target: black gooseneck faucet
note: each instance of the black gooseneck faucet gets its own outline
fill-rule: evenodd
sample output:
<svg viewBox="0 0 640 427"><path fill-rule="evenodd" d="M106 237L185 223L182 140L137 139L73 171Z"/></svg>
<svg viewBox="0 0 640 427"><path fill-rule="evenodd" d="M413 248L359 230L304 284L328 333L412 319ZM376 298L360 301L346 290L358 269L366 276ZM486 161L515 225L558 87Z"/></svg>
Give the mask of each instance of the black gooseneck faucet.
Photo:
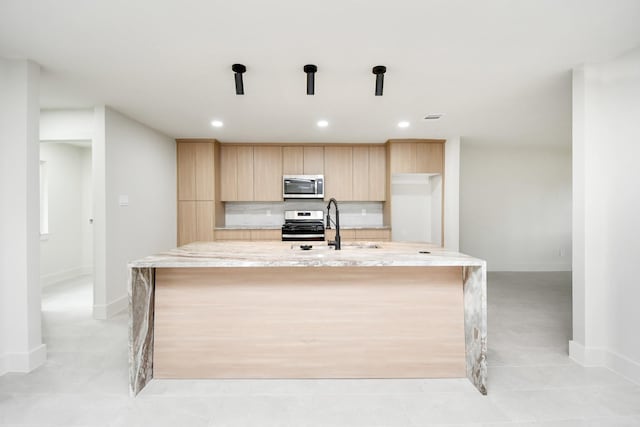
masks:
<svg viewBox="0 0 640 427"><path fill-rule="evenodd" d="M328 203L327 208L327 218L326 229L331 229L331 222L330 209L332 202L335 207L335 213L336 219L335 223L336 229L335 241L329 241L327 245L334 246L334 250L340 250L341 248L340 225L338 204L336 198L331 198Z"/></svg>

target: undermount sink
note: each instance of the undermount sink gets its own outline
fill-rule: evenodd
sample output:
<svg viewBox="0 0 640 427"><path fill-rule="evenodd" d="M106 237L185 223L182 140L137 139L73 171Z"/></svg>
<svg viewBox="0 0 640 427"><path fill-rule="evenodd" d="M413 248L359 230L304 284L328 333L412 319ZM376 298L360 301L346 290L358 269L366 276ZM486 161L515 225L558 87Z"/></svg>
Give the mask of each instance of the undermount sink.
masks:
<svg viewBox="0 0 640 427"><path fill-rule="evenodd" d="M368 249L378 249L383 247L380 243L372 242L345 242L347 243L342 243L341 247L344 249L347 248Z"/></svg>
<svg viewBox="0 0 640 427"><path fill-rule="evenodd" d="M319 251L334 250L334 247L322 242L310 242L308 243L296 243L291 245L291 249L297 251ZM341 245L341 250L360 249L377 249L382 248L382 244L375 242L343 242Z"/></svg>

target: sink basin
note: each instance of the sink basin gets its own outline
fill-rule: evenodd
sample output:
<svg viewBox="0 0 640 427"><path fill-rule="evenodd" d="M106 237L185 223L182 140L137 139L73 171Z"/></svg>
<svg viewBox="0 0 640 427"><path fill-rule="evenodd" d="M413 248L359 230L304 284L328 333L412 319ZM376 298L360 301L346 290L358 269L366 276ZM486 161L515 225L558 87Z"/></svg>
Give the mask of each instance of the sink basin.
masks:
<svg viewBox="0 0 640 427"><path fill-rule="evenodd" d="M307 244L303 243L296 243L291 245L291 250L306 252L325 251L330 250L334 250L334 247L322 242L311 242ZM382 248L382 244L375 242L343 242L341 245L341 250L362 249L375 249Z"/></svg>
<svg viewBox="0 0 640 427"><path fill-rule="evenodd" d="M348 242L346 243L342 243L341 248L344 249L349 249L353 248L362 249L378 249L383 247L380 243L372 242Z"/></svg>

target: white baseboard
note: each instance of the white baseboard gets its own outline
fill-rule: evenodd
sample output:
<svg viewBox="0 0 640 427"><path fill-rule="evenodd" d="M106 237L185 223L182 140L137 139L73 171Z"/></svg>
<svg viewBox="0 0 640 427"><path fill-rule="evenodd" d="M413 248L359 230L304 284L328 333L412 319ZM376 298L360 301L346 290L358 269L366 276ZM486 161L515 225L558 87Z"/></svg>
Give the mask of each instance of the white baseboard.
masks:
<svg viewBox="0 0 640 427"><path fill-rule="evenodd" d="M635 383L640 385L640 363L621 355L603 348L586 347L575 341L569 341L569 355L571 359L584 366L599 366L607 368Z"/></svg>
<svg viewBox="0 0 640 427"><path fill-rule="evenodd" d="M491 272L549 272L572 271L572 266L570 262L569 263L545 264L494 264L488 263L487 270Z"/></svg>
<svg viewBox="0 0 640 427"><path fill-rule="evenodd" d="M110 318L124 310L128 308L128 296L126 295L106 304L93 304L93 318L100 320L105 320Z"/></svg>
<svg viewBox="0 0 640 427"><path fill-rule="evenodd" d="M4 355L0 355L0 375L10 372L17 372L26 373L31 372L45 363L47 355L47 349L45 344L41 344L28 352L18 353L5 353Z"/></svg>
<svg viewBox="0 0 640 427"><path fill-rule="evenodd" d="M41 276L40 279L41 288L42 288L64 281L76 278L77 277L89 274L93 271L91 266L83 266L75 268L46 275Z"/></svg>

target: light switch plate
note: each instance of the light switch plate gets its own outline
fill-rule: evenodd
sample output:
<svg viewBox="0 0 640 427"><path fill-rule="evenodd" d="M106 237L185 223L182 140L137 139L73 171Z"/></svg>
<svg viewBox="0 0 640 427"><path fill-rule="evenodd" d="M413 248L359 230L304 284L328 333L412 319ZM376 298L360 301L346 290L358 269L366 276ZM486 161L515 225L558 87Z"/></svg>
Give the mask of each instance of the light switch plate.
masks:
<svg viewBox="0 0 640 427"><path fill-rule="evenodd" d="M119 207L120 206L129 206L129 199L128 195L119 195L118 200Z"/></svg>

